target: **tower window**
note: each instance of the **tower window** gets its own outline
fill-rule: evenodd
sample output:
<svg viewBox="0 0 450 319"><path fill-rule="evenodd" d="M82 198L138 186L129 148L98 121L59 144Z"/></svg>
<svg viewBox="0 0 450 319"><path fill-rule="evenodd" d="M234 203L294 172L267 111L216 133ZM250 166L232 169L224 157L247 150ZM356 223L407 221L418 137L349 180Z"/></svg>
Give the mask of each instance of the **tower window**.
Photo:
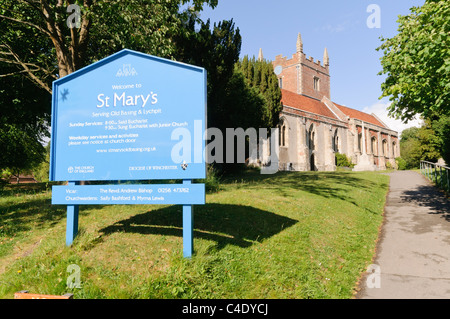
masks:
<svg viewBox="0 0 450 319"><path fill-rule="evenodd" d="M320 86L320 79L316 77L314 77L314 89L315 91L319 91L320 89L319 84Z"/></svg>

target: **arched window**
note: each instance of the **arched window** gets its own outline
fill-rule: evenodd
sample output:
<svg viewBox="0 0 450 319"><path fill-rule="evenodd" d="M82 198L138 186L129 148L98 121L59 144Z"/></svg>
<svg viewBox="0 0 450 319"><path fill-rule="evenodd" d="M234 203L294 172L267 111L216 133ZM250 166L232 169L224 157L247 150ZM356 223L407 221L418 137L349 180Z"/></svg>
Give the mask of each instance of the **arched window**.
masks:
<svg viewBox="0 0 450 319"><path fill-rule="evenodd" d="M315 150L315 135L314 126L312 123L308 132L308 146L310 150Z"/></svg>
<svg viewBox="0 0 450 319"><path fill-rule="evenodd" d="M393 158L396 158L397 156L396 148L396 144L395 140L392 144L392 154Z"/></svg>
<svg viewBox="0 0 450 319"><path fill-rule="evenodd" d="M388 142L384 139L382 142L382 150L383 154L381 155L385 156L388 156L387 143Z"/></svg>
<svg viewBox="0 0 450 319"><path fill-rule="evenodd" d="M377 141L375 137L373 136L371 139L371 151L374 156L377 156L378 155L377 148Z"/></svg>
<svg viewBox="0 0 450 319"><path fill-rule="evenodd" d="M361 153L362 151L362 133L359 133L358 136L358 149Z"/></svg>
<svg viewBox="0 0 450 319"><path fill-rule="evenodd" d="M279 146L287 146L287 139L288 131L286 121L285 119L281 119L281 122L278 127L279 129Z"/></svg>
<svg viewBox="0 0 450 319"><path fill-rule="evenodd" d="M336 129L334 134L332 138L332 148L334 152L338 153L339 151L339 142L338 129Z"/></svg>

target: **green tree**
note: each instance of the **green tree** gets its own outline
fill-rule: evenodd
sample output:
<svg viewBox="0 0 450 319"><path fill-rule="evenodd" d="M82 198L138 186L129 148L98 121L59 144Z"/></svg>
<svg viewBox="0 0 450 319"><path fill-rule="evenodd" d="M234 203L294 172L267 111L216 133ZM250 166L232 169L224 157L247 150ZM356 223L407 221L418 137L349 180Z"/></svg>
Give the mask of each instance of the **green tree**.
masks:
<svg viewBox="0 0 450 319"><path fill-rule="evenodd" d="M211 27L210 19L203 23L195 14L190 14L184 23L183 27L174 39L178 50L175 57L179 61L203 67L207 70L208 84L208 126L223 129L227 127L236 127L226 120L228 113L231 113L230 106L226 101L230 91L227 87L234 72L234 64L238 61L241 47L241 36L238 28L235 28L234 22L225 20L215 24Z"/></svg>
<svg viewBox="0 0 450 319"><path fill-rule="evenodd" d="M450 115L450 49L450 25L449 21L450 11L450 1L443 0L439 1L433 1L427 0L422 7L413 7L410 14L405 16L399 16L398 22L399 26L397 35L389 39L382 38L383 44L377 49L383 51L384 55L381 60L383 70L379 73L388 75L382 85L382 97L389 97L392 102L389 108L390 114L405 121L410 120L419 113L425 118L429 118L434 115Z"/></svg>
<svg viewBox="0 0 450 319"><path fill-rule="evenodd" d="M261 121L258 127L262 127L271 128L277 126L279 119L279 113L282 109L281 98L281 91L278 84L278 79L274 73L272 63L266 60L260 61L256 60L254 56L251 60L246 55L242 60L237 63L238 68L245 77L247 85L255 89L256 92L262 96L264 103L261 107Z"/></svg>
<svg viewBox="0 0 450 319"><path fill-rule="evenodd" d="M431 126L436 136L436 142L437 140L440 155L446 162L447 165L450 165L450 116L443 116L433 120L431 123Z"/></svg>
<svg viewBox="0 0 450 319"><path fill-rule="evenodd" d="M441 157L442 141L441 136L438 135L434 127L432 120L426 120L424 125L418 130L417 135L420 145L421 159L427 161L436 162Z"/></svg>
<svg viewBox="0 0 450 319"><path fill-rule="evenodd" d="M0 171L4 169L8 168L17 176L21 171L29 169L44 158L44 148L42 144L45 138L49 136L48 127L50 120L50 94L37 86L28 79L19 75L14 75L7 77L0 77L0 108L1 112L0 121ZM0 71L9 72L13 69L5 64L0 62Z"/></svg>
<svg viewBox="0 0 450 319"><path fill-rule="evenodd" d="M239 62L239 57L242 39L238 28L235 28L233 20L220 22L211 26L210 21L203 22L194 14L190 14L184 23L184 27L175 39L176 46L181 49L177 52L176 58L184 62L204 67L207 71L208 77L208 127L219 128L225 136L226 128L272 128L278 123L278 114L281 108L281 91L278 86L278 81L273 71L271 62L250 60L247 55ZM227 165L226 169L231 168Z"/></svg>
<svg viewBox="0 0 450 319"><path fill-rule="evenodd" d="M432 120L426 120L422 127L418 128L416 127L408 128L402 132L400 143L402 157L405 161L408 169L414 168L418 168L421 160L435 162L442 157L448 164L450 161L449 155L450 151L450 141L448 137L450 132L450 117L443 117L443 118Z"/></svg>
<svg viewBox="0 0 450 319"><path fill-rule="evenodd" d="M49 181L49 177L50 157L50 142L45 148L45 159L38 164L37 166L33 167L33 173L36 180L40 182L47 182Z"/></svg>
<svg viewBox="0 0 450 319"><path fill-rule="evenodd" d="M43 160L45 152L44 147L32 136L25 130L15 125L6 124L0 126L0 148L2 151L0 154L1 171L2 170L7 168L11 172L13 176L19 177L20 173L30 170Z"/></svg>
<svg viewBox="0 0 450 319"><path fill-rule="evenodd" d="M225 128L242 128L245 130L249 128L257 128L264 127L265 107L265 102L264 97L260 94L256 88L249 86L242 71L237 67L235 67L234 72L229 82L227 83L223 97L223 105L220 116L222 122L219 127L225 132Z"/></svg>
<svg viewBox="0 0 450 319"><path fill-rule="evenodd" d="M0 125L2 153L0 169L13 165L14 169L24 169L34 165L37 159L43 159L44 149L40 143L47 134L50 117L50 98L52 91L52 81L67 75L93 62L103 58L124 48L132 49L172 59L177 51L173 38L178 33L185 18L191 12L199 12L204 5L217 6L217 0L113 0L109 1L91 0L56 1L40 0L0 0L0 104L1 112ZM76 4L81 8L79 24L71 28L67 21L78 22L72 16L77 11L67 12L69 4ZM182 12L181 8L185 4L192 5ZM25 156L25 146L29 147L30 153Z"/></svg>
<svg viewBox="0 0 450 319"><path fill-rule="evenodd" d="M415 127L410 128L406 129L402 132L400 142L401 157L405 162L406 169L418 168L420 162L422 158L422 155L420 146L420 142L418 138L418 133L421 128Z"/></svg>
<svg viewBox="0 0 450 319"><path fill-rule="evenodd" d="M94 0L74 1L54 1L40 0L32 1L0 0L0 21L2 25L2 32L0 36L0 60L17 68L16 73L23 73L51 94L51 87L48 82L42 80L42 76L62 77L123 48L127 48L165 57L172 57L176 50L172 38L177 31L185 12L180 12L182 4L192 3L190 10L200 11L205 4L215 7L218 0L124 0L98 1ZM79 23L76 27L69 27L68 21L77 22L71 15L77 12L67 12L69 4L77 4L81 9ZM40 49L22 54L21 48L34 47L33 41L46 42Z"/></svg>

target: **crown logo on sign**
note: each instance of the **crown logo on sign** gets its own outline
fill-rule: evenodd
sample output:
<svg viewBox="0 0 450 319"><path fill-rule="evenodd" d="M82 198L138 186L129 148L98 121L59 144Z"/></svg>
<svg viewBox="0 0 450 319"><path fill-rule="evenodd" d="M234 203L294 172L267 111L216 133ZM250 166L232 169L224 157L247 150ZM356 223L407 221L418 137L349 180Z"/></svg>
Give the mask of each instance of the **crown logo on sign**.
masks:
<svg viewBox="0 0 450 319"><path fill-rule="evenodd" d="M122 77L135 76L138 74L135 69L130 65L132 64L123 64L122 68L119 68L116 74L116 77Z"/></svg>

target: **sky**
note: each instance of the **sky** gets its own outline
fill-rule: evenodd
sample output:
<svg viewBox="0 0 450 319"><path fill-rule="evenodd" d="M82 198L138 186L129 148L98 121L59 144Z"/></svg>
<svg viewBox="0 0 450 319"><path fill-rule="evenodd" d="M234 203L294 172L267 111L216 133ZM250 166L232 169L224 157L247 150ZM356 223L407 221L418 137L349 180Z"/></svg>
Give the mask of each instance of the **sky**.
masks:
<svg viewBox="0 0 450 319"><path fill-rule="evenodd" d="M379 99L382 93L381 88L385 75L377 75L382 69L380 62L382 51L375 50L382 44L380 37L389 38L397 34L398 25L397 20L399 15L408 15L412 6L422 6L426 0L344 0L340 1L324 0L219 0L218 6L214 9L207 7L200 13L203 21L210 19L212 23L232 19L242 35L241 56L257 56L261 47L265 59L272 60L279 54L290 58L296 50L297 34L301 33L303 44L303 50L307 57L313 57L315 61L322 60L325 46L330 54L331 98L334 102L362 111L375 114L391 128L400 132L407 127L420 126L420 120L412 121L406 124L388 117L386 108L390 103L388 98ZM379 20L373 20L376 13L369 5L376 4L379 9ZM379 27L370 28L375 21L379 21Z"/></svg>

